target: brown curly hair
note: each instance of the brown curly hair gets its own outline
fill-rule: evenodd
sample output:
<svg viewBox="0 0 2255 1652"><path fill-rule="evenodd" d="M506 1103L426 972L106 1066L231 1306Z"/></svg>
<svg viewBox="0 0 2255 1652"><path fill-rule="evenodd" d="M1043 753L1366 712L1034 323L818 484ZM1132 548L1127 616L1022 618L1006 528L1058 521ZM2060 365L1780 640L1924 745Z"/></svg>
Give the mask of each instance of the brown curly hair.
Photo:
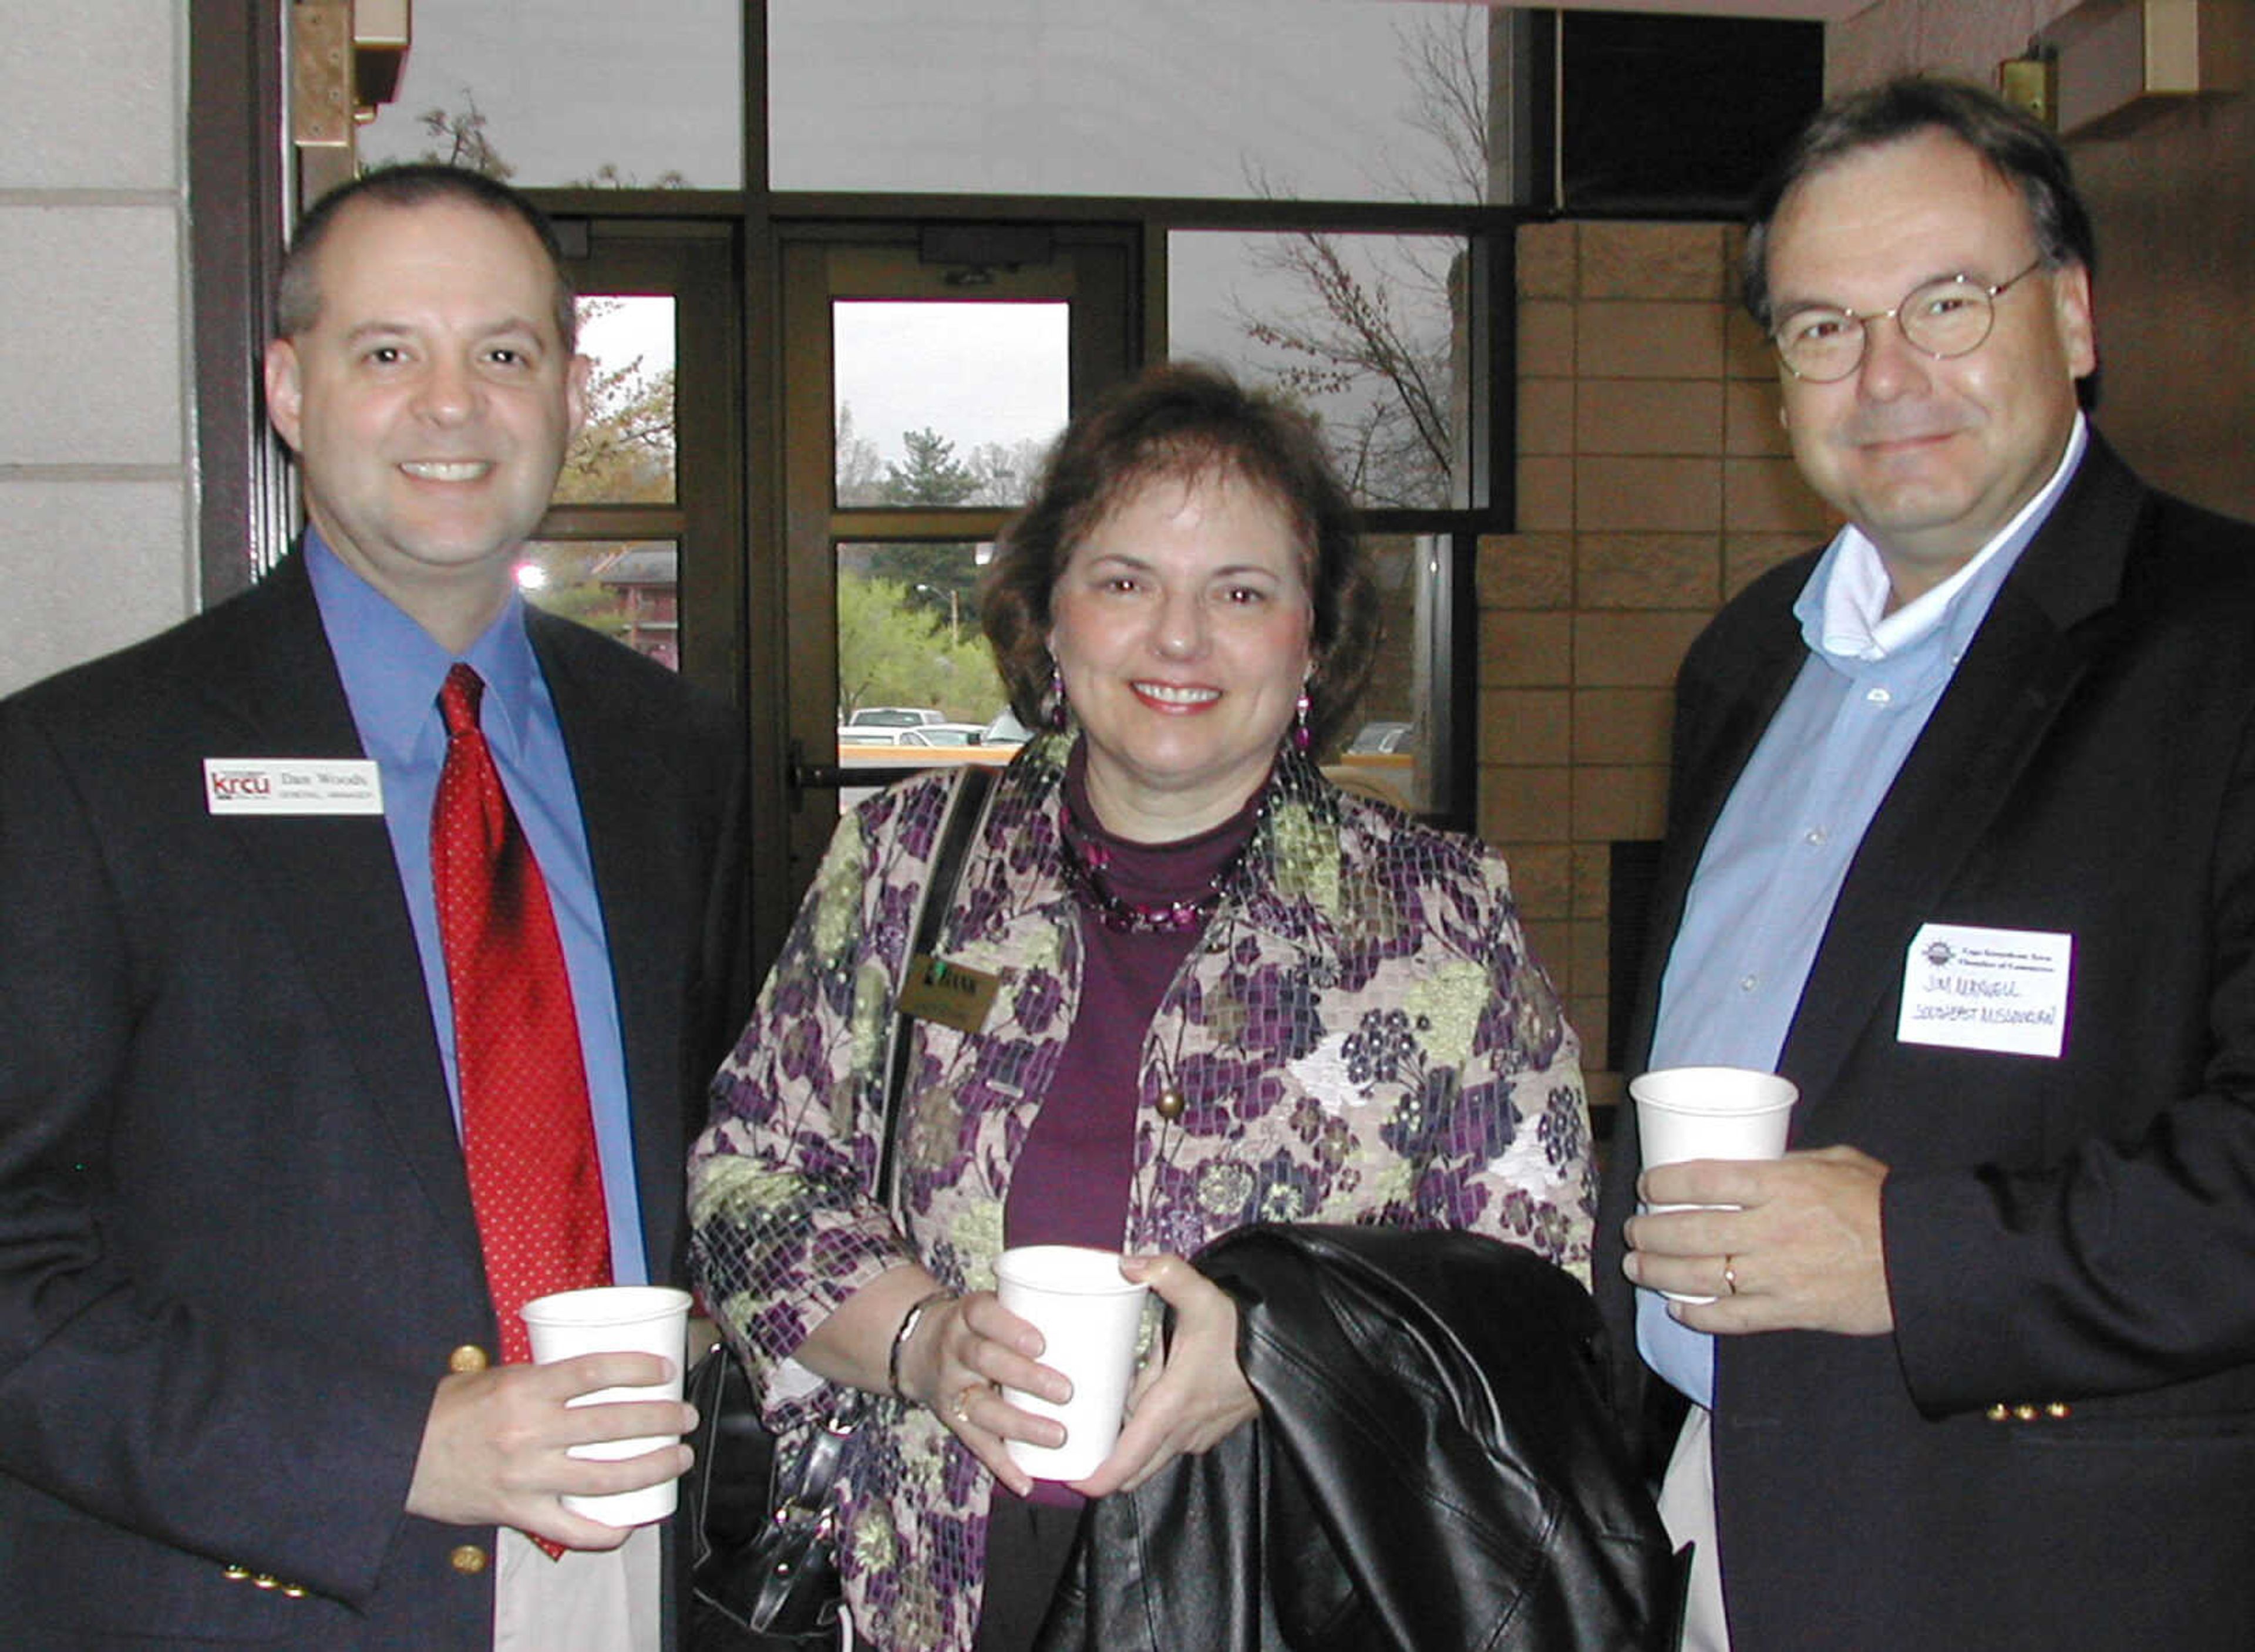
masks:
<svg viewBox="0 0 2255 1652"><path fill-rule="evenodd" d="M1050 452L1029 506L1006 527L980 582L980 617L1016 716L1029 728L1042 727L1054 666L1048 650L1053 591L1077 545L1127 496L1152 482L1232 475L1254 487L1283 512L1301 548L1313 611L1309 724L1315 752L1323 753L1345 727L1368 678L1379 637L1379 603L1348 494L1333 472L1311 420L1273 395L1249 390L1219 369L1198 363L1168 362L1116 388L1072 420Z"/></svg>

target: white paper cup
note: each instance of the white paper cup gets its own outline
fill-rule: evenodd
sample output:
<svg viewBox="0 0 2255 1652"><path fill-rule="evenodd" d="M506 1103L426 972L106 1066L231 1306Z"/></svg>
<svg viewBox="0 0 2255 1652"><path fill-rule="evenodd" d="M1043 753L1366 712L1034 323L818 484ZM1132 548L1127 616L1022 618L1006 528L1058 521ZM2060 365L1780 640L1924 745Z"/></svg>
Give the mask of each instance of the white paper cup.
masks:
<svg viewBox="0 0 2255 1652"><path fill-rule="evenodd" d="M1797 1087L1775 1073L1725 1066L1688 1066L1650 1071L1631 1080L1628 1089L1636 1105L1641 1161L1647 1167L1700 1159L1771 1160L1783 1154ZM1711 1297L1663 1291L1672 1300L1696 1304L1713 1301ZM1689 1206L1653 1206L1654 1210L1692 1208Z"/></svg>
<svg viewBox="0 0 2255 1652"><path fill-rule="evenodd" d="M1001 1304L1040 1330L1046 1346L1040 1362L1064 1374L1072 1382L1072 1398L1062 1406L1011 1388L1001 1391L1011 1405L1062 1422L1067 1432L1064 1445L1053 1450L1012 1439L1006 1444L1012 1459L1037 1479L1075 1481L1091 1473L1108 1457L1118 1438L1133 1372L1146 1287L1121 1276L1120 1254L1071 1246L1013 1247L996 1260Z"/></svg>
<svg viewBox="0 0 2255 1652"><path fill-rule="evenodd" d="M682 1398L686 1352L686 1318L692 1299L688 1292L660 1286L612 1286L555 1293L526 1302L519 1311L529 1332L535 1364L546 1364L594 1353L627 1352L655 1353L673 1362L673 1376L660 1384L606 1388L574 1397L570 1405ZM669 1480L651 1487L611 1495L562 1497L564 1506L576 1514L620 1528L643 1525L673 1514L678 1502L678 1480ZM641 1455L678 1442L679 1436L664 1435L589 1443L570 1448L572 1456L590 1459L620 1459Z"/></svg>

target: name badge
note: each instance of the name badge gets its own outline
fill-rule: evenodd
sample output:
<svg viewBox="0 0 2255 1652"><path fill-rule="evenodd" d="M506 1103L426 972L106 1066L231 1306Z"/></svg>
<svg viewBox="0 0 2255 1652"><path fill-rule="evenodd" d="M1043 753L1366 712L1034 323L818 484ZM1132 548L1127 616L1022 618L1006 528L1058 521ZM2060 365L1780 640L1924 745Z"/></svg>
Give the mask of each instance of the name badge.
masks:
<svg viewBox="0 0 2255 1652"><path fill-rule="evenodd" d="M920 953L912 958L900 998L901 1012L966 1033L976 1033L983 1028L999 987L999 976Z"/></svg>
<svg viewBox="0 0 2255 1652"><path fill-rule="evenodd" d="M2062 1053L2074 941L2070 934L1928 923L1917 931L1907 955L1898 1037L1900 1042L2054 1058Z"/></svg>
<svg viewBox="0 0 2255 1652"><path fill-rule="evenodd" d="M380 815L383 810L379 767L373 760L335 758L205 758L203 767L207 812L214 815Z"/></svg>

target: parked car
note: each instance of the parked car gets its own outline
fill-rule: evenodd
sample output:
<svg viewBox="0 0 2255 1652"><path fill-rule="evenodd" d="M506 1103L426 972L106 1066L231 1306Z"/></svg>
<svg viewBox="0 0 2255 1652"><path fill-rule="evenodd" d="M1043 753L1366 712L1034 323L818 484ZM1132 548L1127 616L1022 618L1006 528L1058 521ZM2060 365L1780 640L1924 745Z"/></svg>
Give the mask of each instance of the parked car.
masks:
<svg viewBox="0 0 2255 1652"><path fill-rule="evenodd" d="M1032 737L1032 734L1006 706L983 729L980 743L989 746L1015 746L1026 743Z"/></svg>
<svg viewBox="0 0 2255 1652"><path fill-rule="evenodd" d="M941 722L901 731L901 744L942 748L959 748L982 744L985 730L983 725L956 722Z"/></svg>
<svg viewBox="0 0 2255 1652"><path fill-rule="evenodd" d="M1363 724L1345 749L1346 756L1405 753L1414 749L1416 742L1415 725L1405 721L1375 721Z"/></svg>
<svg viewBox="0 0 2255 1652"><path fill-rule="evenodd" d="M1347 790L1376 798L1412 812L1420 807L1415 757L1422 737L1416 724L1404 721L1377 720L1363 723L1337 758L1324 766L1325 775Z"/></svg>
<svg viewBox="0 0 2255 1652"><path fill-rule="evenodd" d="M984 731L973 724L939 724L909 728L840 726L836 730L839 766L847 770L912 770L974 763L990 766L1006 763L1016 748L1010 744L990 748L976 739ZM849 807L868 791L841 792L841 805Z"/></svg>
<svg viewBox="0 0 2255 1652"><path fill-rule="evenodd" d="M944 713L937 708L904 706L860 707L850 714L847 721L847 727L858 729L878 728L903 728L942 724L948 721Z"/></svg>

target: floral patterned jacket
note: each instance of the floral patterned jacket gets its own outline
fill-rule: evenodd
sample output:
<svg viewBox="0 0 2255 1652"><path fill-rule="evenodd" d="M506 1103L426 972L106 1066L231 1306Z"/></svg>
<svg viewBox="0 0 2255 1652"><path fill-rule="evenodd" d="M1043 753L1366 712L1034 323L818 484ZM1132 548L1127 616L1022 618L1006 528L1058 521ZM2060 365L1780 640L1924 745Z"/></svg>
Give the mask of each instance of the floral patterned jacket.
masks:
<svg viewBox="0 0 2255 1652"><path fill-rule="evenodd" d="M1187 1254L1250 1221L1378 1222L1476 1229L1535 1249L1588 1281L1592 1170L1577 1046L1550 984L1528 953L1499 855L1333 787L1307 761L1286 754L1270 779L1250 851L1146 1033L1126 1250ZM1080 919L1057 858L1066 735L1044 735L1025 747L998 778L940 937L943 957L1001 980L983 1030L973 1035L918 1021L900 1112L896 1220L873 1201L885 1042L915 908L953 779L938 770L872 797L842 823L739 1045L714 1082L713 1120L691 1159L693 1262L709 1305L762 1385L768 1424L785 1433L813 1425L846 1398L787 1358L811 1330L866 1283L913 1257L959 1290L991 1288L1013 1165L1072 1026L1081 974ZM839 1479L842 1569L857 1632L882 1648L969 1648L979 1617L989 1475L930 1411L889 1399L870 1399ZM1170 1122L1154 1104L1171 1088L1186 1104Z"/></svg>

